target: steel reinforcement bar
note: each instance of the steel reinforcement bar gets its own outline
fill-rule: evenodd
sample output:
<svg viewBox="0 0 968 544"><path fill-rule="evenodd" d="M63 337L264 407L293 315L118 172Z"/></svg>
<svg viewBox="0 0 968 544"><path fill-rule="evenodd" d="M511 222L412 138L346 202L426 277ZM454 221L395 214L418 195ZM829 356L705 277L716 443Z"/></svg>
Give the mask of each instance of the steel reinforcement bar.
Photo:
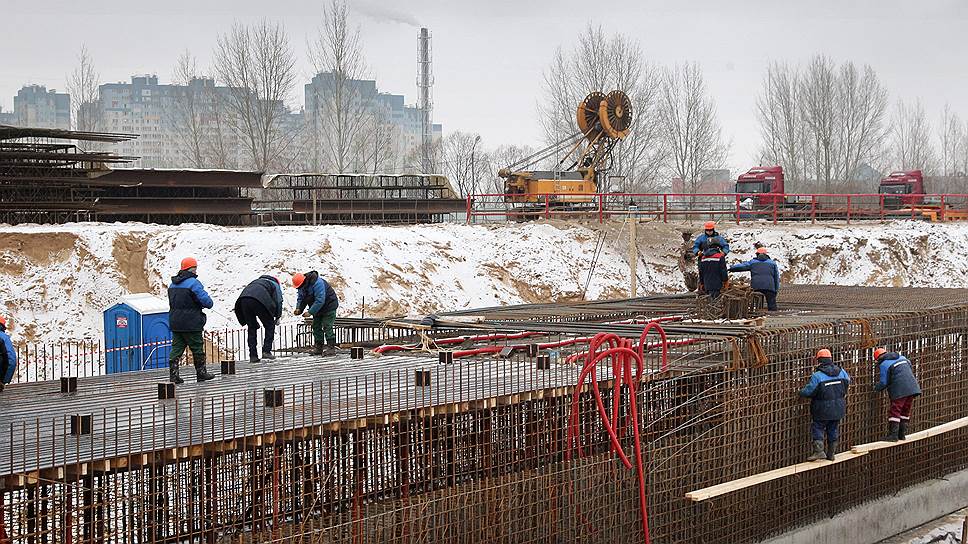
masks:
<svg viewBox="0 0 968 544"><path fill-rule="evenodd" d="M75 397L43 389L52 383L12 386L0 398L4 421L0 430L0 543L69 542L642 542L636 474L618 462L589 389L579 394L576 429L582 454L567 445L578 368L521 352L508 359L457 360L444 363L422 356L329 360L298 356L264 367L244 366L210 384L179 387L176 399L154 399L156 373L82 379ZM710 334L684 329L670 340L697 339L671 348L670 370L661 372L656 349L646 355L649 372L637 389L650 533L653 542L752 542L825 517L856 504L968 466L965 430L881 450L800 476L759 485L697 504L685 499L685 492L801 462L808 451L809 408L795 393L809 377L817 347L828 347L852 377L842 441L843 448L877 439L886 423L886 399L871 392L877 373L869 354L874 345L889 345L913 360L924 392L915 405L912 426L922 428L968 416L968 303L913 310L830 317L777 319L776 325ZM625 451L631 451L629 389L622 387L614 399L610 371L604 364L597 375L605 408L619 407L615 417ZM88 429L70 417L100 402Z"/></svg>

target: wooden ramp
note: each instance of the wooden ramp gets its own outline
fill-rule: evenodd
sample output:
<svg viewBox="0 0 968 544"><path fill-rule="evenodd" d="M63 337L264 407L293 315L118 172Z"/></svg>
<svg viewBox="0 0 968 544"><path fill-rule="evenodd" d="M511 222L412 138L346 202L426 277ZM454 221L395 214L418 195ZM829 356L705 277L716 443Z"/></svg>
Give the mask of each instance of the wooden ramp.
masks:
<svg viewBox="0 0 968 544"><path fill-rule="evenodd" d="M831 465L855 459L875 450L911 443L968 426L968 416L921 431L907 435L906 440L897 442L880 441L855 446L848 452L837 454L834 461L823 460L801 463L722 483L717 485L686 493L686 498L698 502L706 500L766 482L822 468Z"/></svg>

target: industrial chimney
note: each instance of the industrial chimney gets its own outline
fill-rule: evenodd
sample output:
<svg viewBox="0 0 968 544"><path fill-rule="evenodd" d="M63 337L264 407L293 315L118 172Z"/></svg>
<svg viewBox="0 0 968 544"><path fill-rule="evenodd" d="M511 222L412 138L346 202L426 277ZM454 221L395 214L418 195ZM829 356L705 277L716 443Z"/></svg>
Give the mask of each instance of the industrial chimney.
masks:
<svg viewBox="0 0 968 544"><path fill-rule="evenodd" d="M432 91L433 79L431 63L431 37L428 28L421 28L418 38L418 64L417 81L419 96L419 104L421 119L421 167L422 173L427 174L433 173L432 154Z"/></svg>

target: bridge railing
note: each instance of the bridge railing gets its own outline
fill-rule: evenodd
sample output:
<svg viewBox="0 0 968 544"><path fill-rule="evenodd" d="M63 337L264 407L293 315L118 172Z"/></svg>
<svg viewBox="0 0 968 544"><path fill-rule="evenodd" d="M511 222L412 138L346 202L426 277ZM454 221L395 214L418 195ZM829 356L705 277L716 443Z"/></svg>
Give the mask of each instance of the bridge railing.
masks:
<svg viewBox="0 0 968 544"><path fill-rule="evenodd" d="M466 223L476 223L577 218L602 222L631 215L666 222L715 220L739 223L747 221L769 221L775 224L782 221L830 221L882 220L900 218L939 221L968 220L968 194L897 195L876 193L837 194L685 193L583 193L564 196L551 194L507 194L491 193L466 196Z"/></svg>

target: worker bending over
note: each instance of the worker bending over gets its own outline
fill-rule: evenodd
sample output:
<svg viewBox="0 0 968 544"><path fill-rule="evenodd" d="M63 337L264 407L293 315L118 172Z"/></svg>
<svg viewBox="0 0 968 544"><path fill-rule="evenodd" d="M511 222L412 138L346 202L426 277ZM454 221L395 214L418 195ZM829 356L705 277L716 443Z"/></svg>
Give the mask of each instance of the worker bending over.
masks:
<svg viewBox="0 0 968 544"><path fill-rule="evenodd" d="M311 271L304 274L298 273L292 277L293 286L297 288L297 297L295 315L303 314L304 309L308 307L307 316L312 316L312 328L314 339L314 353L318 355L330 355L334 353L336 348L336 337L334 326L339 300L333 288L315 271Z"/></svg>
<svg viewBox="0 0 968 544"><path fill-rule="evenodd" d="M908 424L910 417L914 398L921 394L921 390L913 372L912 364L908 359L896 352L888 352L886 348L880 347L874 351L874 358L879 367L879 380L874 389L876 393L887 389L891 402L888 421L888 432L882 440L894 442L905 439Z"/></svg>
<svg viewBox="0 0 968 544"><path fill-rule="evenodd" d="M719 246L724 254L728 254L730 250L729 245L725 237L720 234L716 231L716 225L714 221L709 221L704 224L704 232L697 237L693 244L693 253L699 255L707 248L709 240L718 240Z"/></svg>
<svg viewBox="0 0 968 544"><path fill-rule="evenodd" d="M751 276L750 286L754 290L763 294L766 299L769 312L778 310L776 299L780 286L780 278L777 265L770 257L766 248L761 246L756 249L756 256L751 260L729 267L728 272L750 272Z"/></svg>
<svg viewBox="0 0 968 544"><path fill-rule="evenodd" d="M184 381L179 374L179 361L187 346L191 351L196 373L197 382L203 382L215 378L206 370L206 356L204 348L203 333L207 318L202 309L211 309L215 304L197 277L197 260L191 257L186 257L181 261L179 274L172 277L172 281L168 288L169 308L169 323L172 334L172 347L169 358L169 378L172 383L180 384Z"/></svg>
<svg viewBox="0 0 968 544"><path fill-rule="evenodd" d="M812 461L823 459L834 460L839 436L839 425L846 412L846 392L851 379L846 371L834 362L829 349L820 349L816 354L817 367L808 384L800 390L799 395L811 399L810 411L812 420L811 431L813 450L808 460ZM826 451L823 444L825 435L827 440Z"/></svg>
<svg viewBox="0 0 968 544"><path fill-rule="evenodd" d="M701 288L714 300L718 298L728 279L728 274L726 264L725 254L720 247L720 241L718 237L714 237L709 239L706 243L707 246L699 260L699 271Z"/></svg>
<svg viewBox="0 0 968 544"><path fill-rule="evenodd" d="M248 345L250 362L256 363L260 361L259 352L257 348L257 334L260 320L265 331L262 348L262 359L276 359L272 352L275 325L282 313L283 301L283 295L280 283L275 277L268 275L263 275L248 284L241 293L235 304L234 310L240 324L245 325L248 330Z"/></svg>
<svg viewBox="0 0 968 544"><path fill-rule="evenodd" d="M7 332L7 319L0 316L0 392L2 392L5 386L11 382L15 373L17 362L17 354L10 337Z"/></svg>

